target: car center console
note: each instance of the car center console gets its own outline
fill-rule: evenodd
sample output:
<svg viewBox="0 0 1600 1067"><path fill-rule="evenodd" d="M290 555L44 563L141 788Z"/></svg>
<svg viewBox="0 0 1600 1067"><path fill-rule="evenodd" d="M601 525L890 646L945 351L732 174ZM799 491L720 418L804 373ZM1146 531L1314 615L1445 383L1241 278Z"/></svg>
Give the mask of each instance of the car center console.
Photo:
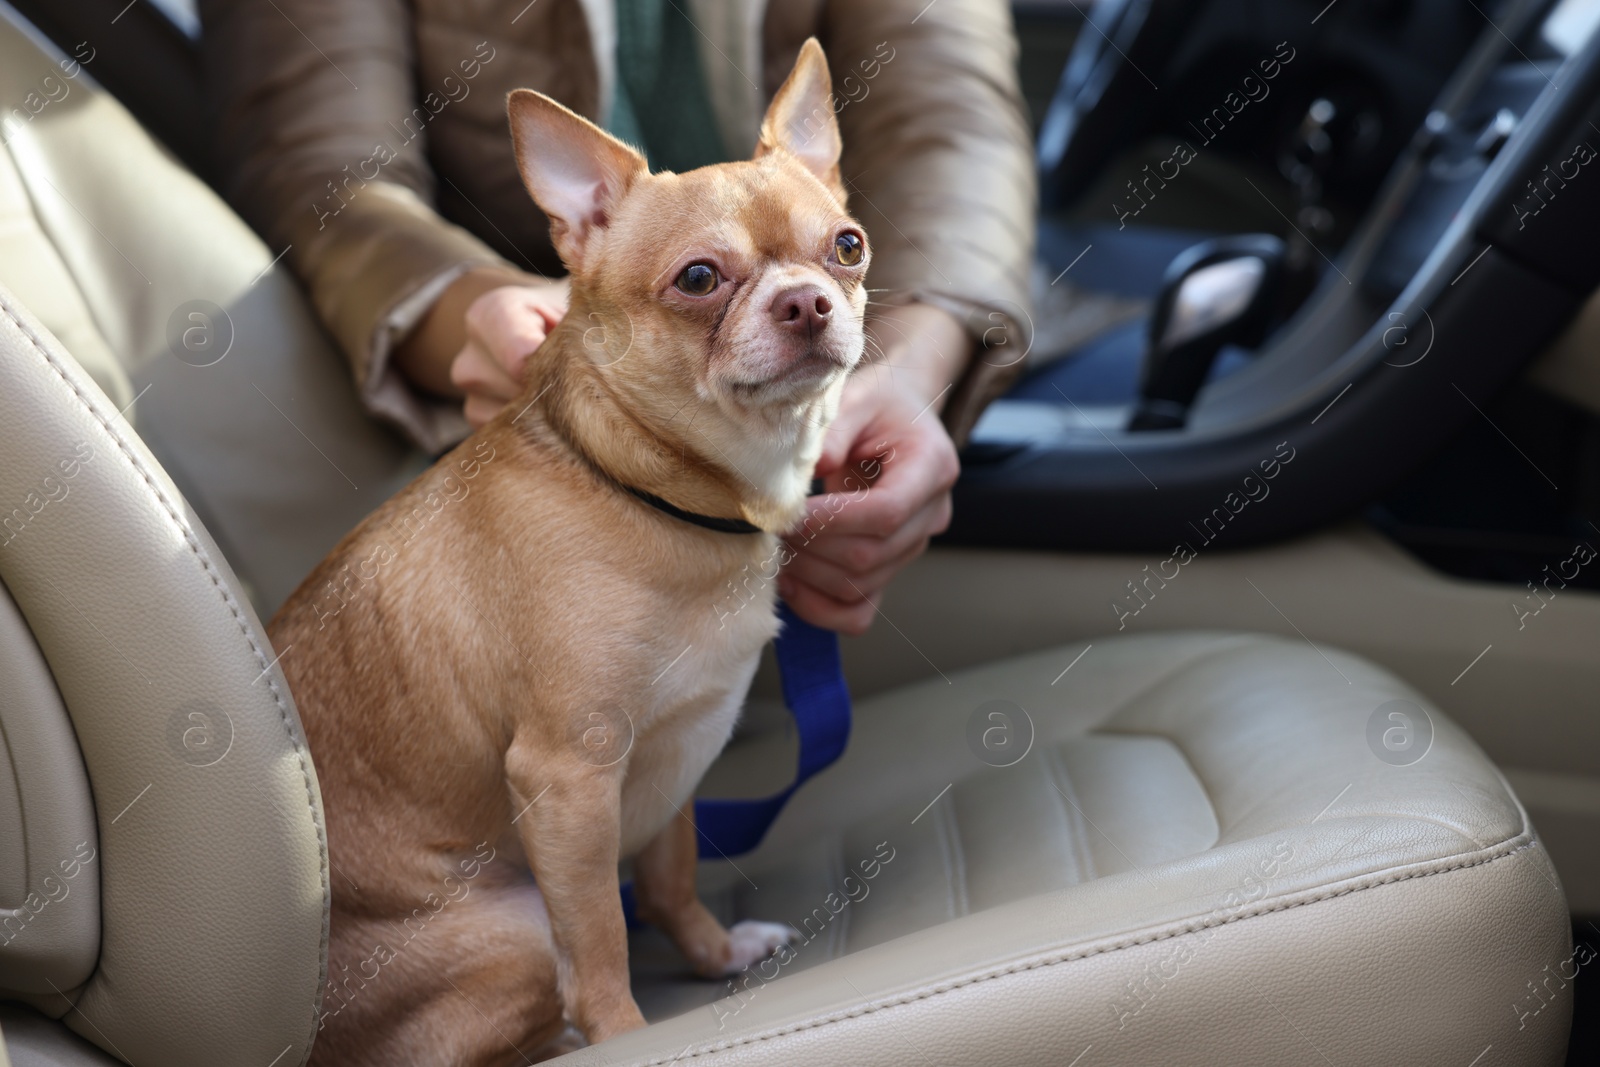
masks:
<svg viewBox="0 0 1600 1067"><path fill-rule="evenodd" d="M1001 399L980 422L964 460L949 543L1078 550L1172 550L1175 544L1220 542L1235 548L1305 532L1349 514L1416 469L1473 419L1573 316L1600 276L1600 40L1582 3L1533 0L1496 9L1422 119L1338 256L1325 259L1315 290L1244 369L1205 388L1182 429L1135 433L1126 431L1126 412L1099 412Z"/></svg>

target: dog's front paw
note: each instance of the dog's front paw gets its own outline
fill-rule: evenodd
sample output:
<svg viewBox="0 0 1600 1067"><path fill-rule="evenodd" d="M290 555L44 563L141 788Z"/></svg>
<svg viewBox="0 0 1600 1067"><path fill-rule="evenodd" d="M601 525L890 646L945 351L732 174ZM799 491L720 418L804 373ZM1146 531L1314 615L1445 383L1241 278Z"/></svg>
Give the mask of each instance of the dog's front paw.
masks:
<svg viewBox="0 0 1600 1067"><path fill-rule="evenodd" d="M738 923L729 929L730 945L730 955L723 974L729 976L739 973L751 965L765 959L781 947L795 943L801 937L797 930L785 924L746 920Z"/></svg>
<svg viewBox="0 0 1600 1067"><path fill-rule="evenodd" d="M530 1058L536 1063L551 1059L588 1047L588 1042L580 1030L568 1023L563 1030L553 1038L533 1051Z"/></svg>

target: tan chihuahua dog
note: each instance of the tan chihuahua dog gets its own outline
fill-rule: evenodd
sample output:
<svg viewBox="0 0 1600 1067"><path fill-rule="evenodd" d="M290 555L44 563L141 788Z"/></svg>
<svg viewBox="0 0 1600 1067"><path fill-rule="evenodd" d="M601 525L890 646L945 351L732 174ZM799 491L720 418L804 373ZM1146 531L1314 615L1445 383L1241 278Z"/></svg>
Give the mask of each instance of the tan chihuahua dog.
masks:
<svg viewBox="0 0 1600 1067"><path fill-rule="evenodd" d="M652 175L640 154L547 97L523 89L510 95L509 114L519 169L572 276L570 310L531 362L524 395L351 533L288 601L269 628L316 757L325 809L332 880L329 970L313 1064L501 1065L572 1040L568 1022L592 1042L644 1025L631 994L617 864L633 856L639 916L668 933L700 975L728 975L771 953L791 935L783 925L744 922L727 931L696 897L692 792L732 730L762 648L777 632L772 598L732 615L716 609L731 581L776 553L776 535L801 517L813 467L847 375L864 353L866 239L846 213L827 61L813 39L769 107L753 161ZM756 533L719 533L672 514L669 509L757 525Z"/></svg>

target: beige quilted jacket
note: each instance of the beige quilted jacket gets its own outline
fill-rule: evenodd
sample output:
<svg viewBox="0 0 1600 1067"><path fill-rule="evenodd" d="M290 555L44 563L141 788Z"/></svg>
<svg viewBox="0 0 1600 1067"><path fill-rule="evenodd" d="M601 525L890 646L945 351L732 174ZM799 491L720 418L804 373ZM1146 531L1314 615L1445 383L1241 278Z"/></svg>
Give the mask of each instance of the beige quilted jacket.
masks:
<svg viewBox="0 0 1600 1067"><path fill-rule="evenodd" d="M474 265L504 261L544 274L560 274L543 217L528 199L514 166L503 106L508 90L538 88L598 122L608 113L615 80L615 12L606 0L202 0L209 75L219 112L219 145L232 201L303 280L324 323L346 353L368 408L406 428L425 448L438 449L466 432L457 406L419 393L389 366L388 353L456 277ZM947 405L946 422L958 439L1017 370L1029 327L1025 306L1035 195L1030 144L1015 72L1016 43L1004 0L678 0L688 5L703 39L700 57L724 144L753 147L762 113L808 35L823 41L833 70L851 205L875 242L871 285L885 301L921 300L949 308L986 344Z"/></svg>

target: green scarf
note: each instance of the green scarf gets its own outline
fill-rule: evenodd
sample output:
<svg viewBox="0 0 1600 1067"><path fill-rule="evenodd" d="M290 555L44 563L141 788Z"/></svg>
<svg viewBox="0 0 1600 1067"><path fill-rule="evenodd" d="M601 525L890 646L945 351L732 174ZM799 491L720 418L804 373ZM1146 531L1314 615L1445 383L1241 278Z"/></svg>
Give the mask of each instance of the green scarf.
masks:
<svg viewBox="0 0 1600 1067"><path fill-rule="evenodd" d="M681 172L727 160L699 60L698 32L684 6L689 0L616 0L617 35L616 66L618 76L612 111L605 125L618 138L644 149L653 169Z"/></svg>

